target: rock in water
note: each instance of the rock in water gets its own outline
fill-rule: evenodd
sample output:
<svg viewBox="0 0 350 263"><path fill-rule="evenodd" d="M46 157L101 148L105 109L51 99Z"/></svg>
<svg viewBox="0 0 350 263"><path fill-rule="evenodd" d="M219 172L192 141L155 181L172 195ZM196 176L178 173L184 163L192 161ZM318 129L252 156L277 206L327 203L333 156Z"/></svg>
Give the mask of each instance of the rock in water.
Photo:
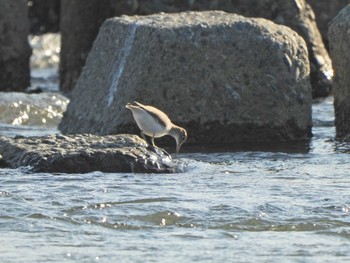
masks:
<svg viewBox="0 0 350 263"><path fill-rule="evenodd" d="M330 1L310 0L261 0L231 0L209 1L198 0L184 1L154 0L112 1L101 1L97 0L83 1L62 0L61 19L60 29L62 34L62 44L60 70L61 90L70 91L74 86L85 62L86 57L98 32L98 28L106 18L123 15L147 15L161 12L170 13L176 13L186 11L220 10L250 17L260 17L268 19L278 24L282 24L291 28L304 38L308 46L311 72L312 91L314 97L323 97L328 96L331 90L332 78L332 65L328 53L323 44L313 10L307 3L311 2L318 10L327 10L315 16L321 23L321 27L328 29L326 20L347 4L350 0L334 0Z"/></svg>
<svg viewBox="0 0 350 263"><path fill-rule="evenodd" d="M310 69L310 76L312 87L312 93L314 98L321 97L325 97L329 95L331 90L333 73L331 60L322 40L322 38L317 26L314 13L307 0L234 0L234 5L238 8L237 12L240 14L251 17L261 17L272 20L276 23L285 25L296 31L299 35L303 37L307 45L309 51ZM320 2L327 2L325 1L317 1Z"/></svg>
<svg viewBox="0 0 350 263"><path fill-rule="evenodd" d="M335 72L333 85L334 93L334 101L335 117L336 135L338 138L343 139L350 140L350 73L350 33L350 5L349 5L341 11L332 21L329 28L329 36L330 52Z"/></svg>
<svg viewBox="0 0 350 263"><path fill-rule="evenodd" d="M159 149L152 151L148 149L145 141L134 135L120 135L100 136L84 134L73 136L54 135L41 137L26 137L10 138L0 137L0 157L2 154L2 160L0 165L12 168L16 168L24 166L30 166L32 172L71 173L84 173L93 171L112 172L132 172L155 173L170 173L176 170L169 155Z"/></svg>
<svg viewBox="0 0 350 263"><path fill-rule="evenodd" d="M312 0L308 0L306 1L310 4L314 11L317 24L317 28L318 27L321 34L324 42L327 47L328 47L328 25L331 20L338 14L340 10L347 6L349 3L350 5L350 0L336 0L328 1Z"/></svg>
<svg viewBox="0 0 350 263"><path fill-rule="evenodd" d="M0 1L0 91L23 91L30 86L30 79L29 60L31 53L31 49L28 42L29 26L27 3L27 1L19 0L12 0L8 1Z"/></svg>
<svg viewBox="0 0 350 263"><path fill-rule="evenodd" d="M111 17L110 13L109 0L90 0L86 1L68 0L60 0L61 9L60 12L60 32L62 37L59 68L60 74L60 90L64 92L69 92L74 86L77 80L82 67L84 66L85 60L91 48L100 26L106 18Z"/></svg>
<svg viewBox="0 0 350 263"><path fill-rule="evenodd" d="M75 88L71 95L71 101L59 127L63 133L82 133L109 134L139 132L125 106L127 102L135 100L145 104L153 105L167 113L174 123L186 128L189 132L189 142L204 143L218 143L307 140L311 135L311 91L308 54L305 42L299 35L289 28L264 19L244 17L219 11L189 12L174 14L160 14L140 17L134 16L108 19L102 26Z"/></svg>

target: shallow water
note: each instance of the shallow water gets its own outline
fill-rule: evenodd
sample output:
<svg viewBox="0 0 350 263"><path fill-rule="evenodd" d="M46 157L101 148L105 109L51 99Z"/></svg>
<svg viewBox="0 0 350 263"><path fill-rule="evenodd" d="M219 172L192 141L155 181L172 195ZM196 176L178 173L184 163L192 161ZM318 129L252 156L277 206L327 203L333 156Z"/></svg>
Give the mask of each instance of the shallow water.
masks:
<svg viewBox="0 0 350 263"><path fill-rule="evenodd" d="M221 262L225 261L246 262L348 262L350 255L350 197L348 188L350 181L349 146L333 140L334 134L332 107L332 99L314 105L314 136L308 151L299 153L252 151L213 153L186 153L179 156L185 173L178 174L125 174L96 172L87 174L29 174L23 169L0 169L0 260L4 262L90 261L109 262L113 261L132 262L167 262L180 261ZM43 133L44 128L32 126L15 126L0 124L0 133L9 136L19 133Z"/></svg>
<svg viewBox="0 0 350 263"><path fill-rule="evenodd" d="M348 188L350 183L349 145L333 140L335 135L332 98L313 105L314 137L306 149L299 151L293 149L261 151L244 151L208 153L183 153L178 156L185 173L173 174L125 174L111 173L65 174L27 173L25 169L0 169L0 262L200 262L350 262L350 197ZM58 94L53 101L51 93L45 94L41 98L14 94L0 108L8 113L0 115L0 136L39 135L58 132L56 126L65 107L64 103L54 104L57 100L65 101ZM37 114L30 114L22 123L14 122L20 111L11 103L21 100L24 112L28 104L37 109ZM48 118L48 107L56 104L50 108L52 118Z"/></svg>

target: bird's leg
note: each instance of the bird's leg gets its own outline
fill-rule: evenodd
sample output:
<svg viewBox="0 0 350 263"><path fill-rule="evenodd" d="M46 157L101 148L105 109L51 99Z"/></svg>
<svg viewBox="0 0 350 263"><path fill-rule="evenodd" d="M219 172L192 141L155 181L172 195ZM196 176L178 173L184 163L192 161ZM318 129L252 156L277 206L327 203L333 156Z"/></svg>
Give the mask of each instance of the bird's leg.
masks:
<svg viewBox="0 0 350 263"><path fill-rule="evenodd" d="M147 137L141 130L141 135L142 137L146 142L148 146L147 148L148 148L153 151L155 151L159 148L155 145L154 140L154 136L151 137L151 141L152 145L148 142Z"/></svg>
<svg viewBox="0 0 350 263"><path fill-rule="evenodd" d="M140 133L143 139L146 141L147 145L149 145L150 147L150 145L145 134L141 131L141 133Z"/></svg>
<svg viewBox="0 0 350 263"><path fill-rule="evenodd" d="M149 143L146 139L146 137L144 133L142 132L141 131L141 135L147 143L148 146L146 147L150 150L156 152L158 148L155 144L154 141L154 136L151 137L151 142L152 144Z"/></svg>
<svg viewBox="0 0 350 263"><path fill-rule="evenodd" d="M151 137L151 141L152 145L148 142L147 137L142 131L140 133L142 137L146 142L148 146L147 147L148 149L153 151L156 152L158 148L155 144L154 141L154 136Z"/></svg>
<svg viewBox="0 0 350 263"><path fill-rule="evenodd" d="M154 136L152 136L151 140L153 147L157 147L154 142Z"/></svg>

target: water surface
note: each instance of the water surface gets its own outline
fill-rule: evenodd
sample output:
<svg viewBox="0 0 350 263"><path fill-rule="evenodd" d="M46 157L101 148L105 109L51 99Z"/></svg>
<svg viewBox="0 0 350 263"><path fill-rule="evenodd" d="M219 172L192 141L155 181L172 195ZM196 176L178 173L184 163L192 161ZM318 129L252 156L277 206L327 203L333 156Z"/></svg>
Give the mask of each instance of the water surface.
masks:
<svg viewBox="0 0 350 263"><path fill-rule="evenodd" d="M232 261L239 262L347 262L349 258L350 225L349 170L349 146L335 141L332 114L332 100L328 100L314 106L314 135L308 152L296 153L257 151L230 152L205 154L197 153L186 153L179 156L184 172L180 174L126 174L93 172L88 174L28 174L25 169L0 169L0 260L5 262L92 261L109 262L119 260L123 262L183 262L187 261L214 262ZM17 126L11 130L11 124L0 124L0 133L9 136L22 132L41 133L35 126Z"/></svg>
<svg viewBox="0 0 350 263"><path fill-rule="evenodd" d="M333 140L335 136L332 98L322 102L313 105L314 136L306 150L267 150L202 153L183 153L178 156L184 172L177 174L127 174L94 172L86 174L66 174L28 173L26 169L0 169L0 262L236 262L350 262L350 244L349 145ZM39 135L58 132L56 128L68 100L54 92L35 96L11 94L0 102L0 135L13 137L18 134L29 135Z"/></svg>

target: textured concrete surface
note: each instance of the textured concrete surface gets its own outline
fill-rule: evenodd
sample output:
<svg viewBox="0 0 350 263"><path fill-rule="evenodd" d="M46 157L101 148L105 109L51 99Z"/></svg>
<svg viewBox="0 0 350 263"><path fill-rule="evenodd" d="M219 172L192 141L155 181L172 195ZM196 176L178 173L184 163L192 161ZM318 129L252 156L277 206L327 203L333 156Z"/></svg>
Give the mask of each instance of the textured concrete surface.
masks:
<svg viewBox="0 0 350 263"><path fill-rule="evenodd" d="M70 91L74 86L84 64L87 55L97 34L99 26L105 18L124 14L131 15L147 15L161 12L172 13L185 11L222 10L230 13L234 13L250 17L262 17L290 27L303 37L307 44L309 51L309 56L311 64L311 79L314 97L320 97L327 96L331 89L332 67L327 51L324 46L322 39L317 27L314 13L308 4L303 0L223 0L219 1L187 0L123 0L119 1L109 0L89 1L88 3L84 0L63 0L62 5L62 14L64 14L64 18L61 23L62 39L61 88L64 91ZM76 26L71 27L72 23Z"/></svg>
<svg viewBox="0 0 350 263"><path fill-rule="evenodd" d="M325 47L320 33L317 26L314 12L308 3L304 0L233 0L232 3L237 9L239 14L251 17L261 17L272 20L276 23L285 25L291 28L304 38L309 51L310 69L310 76L312 87L312 94L314 98L328 96L332 87L332 73L333 75L332 64L329 55Z"/></svg>
<svg viewBox="0 0 350 263"><path fill-rule="evenodd" d="M30 81L29 60L31 53L31 49L28 42L29 26L29 22L27 14L28 13L27 6L27 2L22 0L14 0L8 1L4 0L0 2L0 91L23 91L30 86Z"/></svg>
<svg viewBox="0 0 350 263"><path fill-rule="evenodd" d="M163 14L139 17L126 17L109 19L103 25L76 86L71 95L71 101L59 127L63 133L86 133L107 134L139 132L125 106L127 102L135 100L145 104L153 105L167 113L174 123L186 128L189 133L189 142L202 143L223 143L251 141L288 141L309 139L311 132L311 92L308 55L305 41L292 30L264 19L252 19L219 11L191 12L175 14Z"/></svg>
<svg viewBox="0 0 350 263"><path fill-rule="evenodd" d="M328 35L328 30L329 22L345 7L349 4L350 4L350 0L307 0L307 1L311 6L315 12L317 25L322 36L323 40L323 41L327 47L329 46Z"/></svg>
<svg viewBox="0 0 350 263"><path fill-rule="evenodd" d="M100 136L84 134L72 136L55 135L40 137L26 137L10 138L0 137L0 157L2 154L2 161L0 158L0 166L4 167L17 168L26 166L30 166L30 171L35 172L66 173L84 173L93 171L112 172L131 172L154 173L170 173L175 171L175 167L170 156L159 148L154 150L147 148L145 141L134 135L122 135Z"/></svg>
<svg viewBox="0 0 350 263"><path fill-rule="evenodd" d="M349 5L341 11L332 21L329 28L329 37L330 51L335 71L334 82L333 86L334 92L334 103L335 115L336 135L338 138L350 140L350 73L350 21L350 5Z"/></svg>

